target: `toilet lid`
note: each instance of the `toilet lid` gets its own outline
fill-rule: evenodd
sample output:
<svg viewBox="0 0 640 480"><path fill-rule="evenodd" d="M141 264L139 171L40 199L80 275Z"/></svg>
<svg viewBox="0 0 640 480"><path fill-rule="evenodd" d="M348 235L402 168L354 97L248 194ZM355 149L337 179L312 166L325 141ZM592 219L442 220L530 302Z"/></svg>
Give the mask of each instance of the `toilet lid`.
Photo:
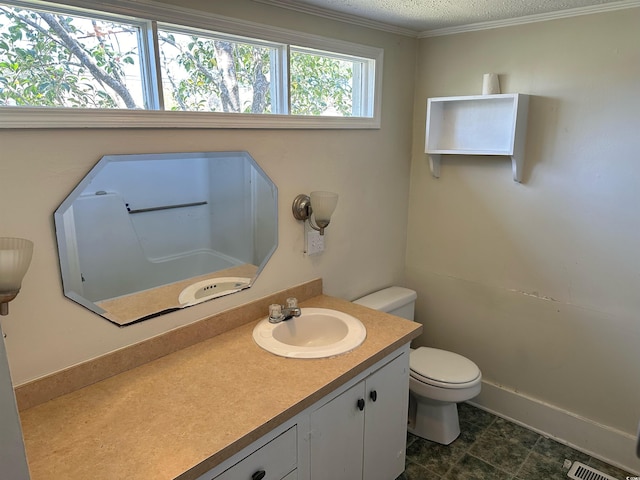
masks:
<svg viewBox="0 0 640 480"><path fill-rule="evenodd" d="M480 371L477 365L470 360L456 353L438 349L426 347L420 347L410 352L410 368L412 376L427 383L440 384L452 384L453 388L476 381L480 376Z"/></svg>

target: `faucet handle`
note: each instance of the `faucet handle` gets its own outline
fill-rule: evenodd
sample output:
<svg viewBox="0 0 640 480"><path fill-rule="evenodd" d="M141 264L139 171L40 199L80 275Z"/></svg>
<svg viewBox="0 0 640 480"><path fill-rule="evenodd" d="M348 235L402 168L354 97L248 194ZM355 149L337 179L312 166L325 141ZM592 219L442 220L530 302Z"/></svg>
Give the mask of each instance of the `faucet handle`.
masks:
<svg viewBox="0 0 640 480"><path fill-rule="evenodd" d="M286 299L286 304L287 308L298 308L298 302L297 298L293 297L290 297Z"/></svg>
<svg viewBox="0 0 640 480"><path fill-rule="evenodd" d="M269 306L269 318L275 320L281 320L283 317L282 310L282 306L278 304L272 304L270 305Z"/></svg>

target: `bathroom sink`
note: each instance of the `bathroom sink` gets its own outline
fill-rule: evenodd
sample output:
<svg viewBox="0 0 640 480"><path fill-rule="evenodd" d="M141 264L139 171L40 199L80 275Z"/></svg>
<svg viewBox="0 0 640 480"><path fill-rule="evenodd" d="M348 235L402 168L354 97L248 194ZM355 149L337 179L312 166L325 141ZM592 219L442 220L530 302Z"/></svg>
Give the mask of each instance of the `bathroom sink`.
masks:
<svg viewBox="0 0 640 480"><path fill-rule="evenodd" d="M197 304L210 299L230 294L250 287L251 279L246 277L219 277L217 278L212 278L197 282L188 286L182 290L179 296L179 302L181 306L189 306Z"/></svg>
<svg viewBox="0 0 640 480"><path fill-rule="evenodd" d="M336 310L320 308L302 308L300 316L275 324L270 323L268 318L261 320L253 330L254 341L262 348L276 355L293 358L325 358L345 353L354 349L360 345L366 337L366 330L363 324L356 318L348 314Z"/></svg>

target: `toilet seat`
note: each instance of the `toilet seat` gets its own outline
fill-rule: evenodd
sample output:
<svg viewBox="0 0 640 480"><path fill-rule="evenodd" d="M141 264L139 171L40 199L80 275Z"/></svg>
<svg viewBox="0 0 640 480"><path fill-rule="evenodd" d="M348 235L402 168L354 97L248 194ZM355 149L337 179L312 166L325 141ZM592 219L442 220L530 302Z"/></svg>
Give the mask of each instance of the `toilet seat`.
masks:
<svg viewBox="0 0 640 480"><path fill-rule="evenodd" d="M472 386L480 381L481 373L477 365L470 360L458 354L443 350L427 347L420 347L410 352L410 375L416 380L431 385L443 388L456 389L463 389Z"/></svg>

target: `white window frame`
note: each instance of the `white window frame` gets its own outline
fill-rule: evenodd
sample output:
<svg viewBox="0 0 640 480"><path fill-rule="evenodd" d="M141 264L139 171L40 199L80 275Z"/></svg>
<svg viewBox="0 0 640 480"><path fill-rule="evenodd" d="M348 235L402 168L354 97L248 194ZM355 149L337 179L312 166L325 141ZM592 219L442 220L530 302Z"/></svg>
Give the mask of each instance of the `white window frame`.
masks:
<svg viewBox="0 0 640 480"><path fill-rule="evenodd" d="M284 114L261 114L112 109L84 109L56 107L0 107L0 128L156 128L309 129L380 129L383 61L383 49L274 27L170 5L160 4L151 0L105 0L99 4L101 12L122 16L126 21L146 19L149 25L142 31L145 38L141 43L141 54L150 57L150 71L145 71L148 80L158 90L158 70L148 45L158 37L154 35L157 23L198 29L211 32L262 40L285 45L278 54L288 57L288 45L339 55L368 59L373 75L365 74L359 80L362 94L372 103L364 106L373 115L369 117L342 117L308 116ZM26 8L49 7L54 6L57 10L62 5L83 9L95 16L96 2L89 0L63 0L55 2L8 0L11 4ZM288 77L287 67L289 63L280 61L276 69L272 64L272 73L281 80ZM278 102L278 108L288 105L288 86L286 91L279 90L271 102ZM288 82L279 81L277 84L286 86ZM161 88L158 95L162 106ZM70 9L68 14L79 13Z"/></svg>
<svg viewBox="0 0 640 480"><path fill-rule="evenodd" d="M280 113L285 115L288 110L287 105L287 82L283 80L287 77L287 45L279 42L270 42L259 39L244 37L236 35L224 34L210 30L206 30L182 25L157 22L153 21L154 30L162 30L178 34L199 36L205 38L213 38L225 40L234 43L242 43L274 49L274 55L272 55L270 65L273 81L270 82L270 92L272 100L272 109L276 114ZM154 49L159 55L159 47ZM159 89L162 90L161 85L157 84ZM269 113L259 115L274 115ZM160 62L157 58L155 62ZM212 113L210 112L200 112L203 113ZM160 78L159 72L157 77Z"/></svg>
<svg viewBox="0 0 640 480"><path fill-rule="evenodd" d="M335 59L336 60L361 64L363 68L353 69L353 90L352 115L355 117L373 117L374 113L374 103L372 98L369 94L374 91L375 83L374 76L370 74L371 70L375 71L375 61L369 58L359 57L352 55L341 54L331 51L324 51L313 48L290 45L290 51L311 55L318 55ZM366 115L360 115L363 110Z"/></svg>

